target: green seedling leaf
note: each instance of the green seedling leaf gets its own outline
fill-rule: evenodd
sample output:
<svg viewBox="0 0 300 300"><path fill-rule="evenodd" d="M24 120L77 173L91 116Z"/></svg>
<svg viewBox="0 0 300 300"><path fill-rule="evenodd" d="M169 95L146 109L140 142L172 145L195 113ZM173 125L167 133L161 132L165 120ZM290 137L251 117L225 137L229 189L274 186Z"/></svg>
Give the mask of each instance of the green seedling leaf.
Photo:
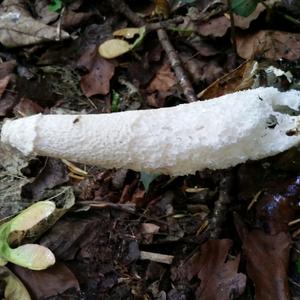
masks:
<svg viewBox="0 0 300 300"><path fill-rule="evenodd" d="M251 13L255 11L256 7L259 2L259 0L231 0L231 10L236 14L244 17L248 17Z"/></svg>
<svg viewBox="0 0 300 300"><path fill-rule="evenodd" d="M13 231L24 231L28 230L40 222L44 219L48 218L54 211L56 207L55 203L50 201L41 201L32 205L26 209L24 210L14 218L11 222L10 230Z"/></svg>
<svg viewBox="0 0 300 300"><path fill-rule="evenodd" d="M135 41L132 46L132 49L137 47L140 46L146 35L146 28L147 27L143 26L139 28L139 36Z"/></svg>
<svg viewBox="0 0 300 300"><path fill-rule="evenodd" d="M151 174L143 172L141 172L140 180L143 184L146 192L148 192L150 185L159 175L160 177L160 174Z"/></svg>
<svg viewBox="0 0 300 300"><path fill-rule="evenodd" d="M53 12L57 12L61 10L63 5L62 0L52 0L50 4L48 6L48 10Z"/></svg>
<svg viewBox="0 0 300 300"><path fill-rule="evenodd" d="M113 90L112 93L112 100L111 111L113 112L117 112L119 111L120 101L120 94Z"/></svg>
<svg viewBox="0 0 300 300"><path fill-rule="evenodd" d="M297 273L300 274L300 260L299 258L296 262L296 265Z"/></svg>
<svg viewBox="0 0 300 300"><path fill-rule="evenodd" d="M19 244L27 233L31 229L42 221L46 219L55 211L56 207L54 203L50 201L42 201L34 204L24 210L18 215L0 226L0 262L3 266L7 262L11 262L21 266L36 270L42 270L55 263L55 258L52 252L46 247L35 244L26 244L15 248L11 248L11 244Z"/></svg>
<svg viewBox="0 0 300 300"><path fill-rule="evenodd" d="M43 246L35 244L25 244L14 249L10 249L9 261L20 266L28 268L32 270L42 270L47 268L55 263L55 257L53 253L47 248Z"/></svg>
<svg viewBox="0 0 300 300"><path fill-rule="evenodd" d="M5 282L5 285L4 296L6 300L18 300L22 299L23 300L31 300L31 298L27 290L23 284L17 276L7 268L5 267L1 267L0 270L0 280Z"/></svg>

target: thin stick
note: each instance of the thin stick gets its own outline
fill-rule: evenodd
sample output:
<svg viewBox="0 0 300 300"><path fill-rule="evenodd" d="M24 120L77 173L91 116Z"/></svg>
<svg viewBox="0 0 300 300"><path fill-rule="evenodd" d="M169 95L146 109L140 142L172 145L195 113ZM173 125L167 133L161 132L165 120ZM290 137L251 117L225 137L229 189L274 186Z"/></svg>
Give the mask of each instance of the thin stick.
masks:
<svg viewBox="0 0 300 300"><path fill-rule="evenodd" d="M225 175L225 177L221 179L220 186L219 195L218 199L215 203L215 205L212 218L211 217L211 222L209 226L210 232L210 237L211 239L215 239L220 238L220 237L222 230L222 226L225 220L226 220L227 214L228 205L230 204L232 199L230 195L232 189L233 183L233 176L232 171L229 171L229 173Z"/></svg>
<svg viewBox="0 0 300 300"><path fill-rule="evenodd" d="M140 251L140 259L143 260L148 260L157 262L167 264L172 264L172 262L174 258L174 256L157 253L142 251Z"/></svg>
<svg viewBox="0 0 300 300"><path fill-rule="evenodd" d="M188 102L193 102L197 101L197 98L191 83L186 73L181 64L181 62L179 56L178 56L176 51L170 41L166 31L165 29L158 29L157 32L159 40L166 54L173 69L185 96Z"/></svg>
<svg viewBox="0 0 300 300"><path fill-rule="evenodd" d="M111 208L124 211L130 213L135 213L135 205L131 204L125 204L115 203L103 201L80 201L76 203L82 205L87 205L93 208Z"/></svg>
<svg viewBox="0 0 300 300"><path fill-rule="evenodd" d="M111 0L111 6L113 10L120 13L126 17L128 19L136 26L143 26L145 23L143 19L139 17L136 13L132 11L128 5L122 0Z"/></svg>
<svg viewBox="0 0 300 300"><path fill-rule="evenodd" d="M236 54L237 45L236 42L236 33L235 26L234 17L231 7L231 0L227 0L229 13L230 17L231 29L231 40L233 49Z"/></svg>

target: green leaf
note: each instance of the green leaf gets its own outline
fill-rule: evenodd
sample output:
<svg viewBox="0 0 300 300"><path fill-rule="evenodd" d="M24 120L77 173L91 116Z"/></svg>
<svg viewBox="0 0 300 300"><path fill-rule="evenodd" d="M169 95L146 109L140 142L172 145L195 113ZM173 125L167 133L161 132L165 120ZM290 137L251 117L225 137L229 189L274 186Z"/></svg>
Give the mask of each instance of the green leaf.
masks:
<svg viewBox="0 0 300 300"><path fill-rule="evenodd" d="M161 175L159 174L148 174L150 173L141 172L140 180L143 184L146 192L148 192L150 184L159 176Z"/></svg>
<svg viewBox="0 0 300 300"><path fill-rule="evenodd" d="M197 0L182 0L178 2L180 2L186 4L190 4L195 2Z"/></svg>
<svg viewBox="0 0 300 300"><path fill-rule="evenodd" d="M259 0L231 0L231 10L236 14L244 17L248 17L251 13L255 11L256 7L259 2Z"/></svg>
<svg viewBox="0 0 300 300"><path fill-rule="evenodd" d="M297 273L300 274L300 260L299 258L296 262L296 265Z"/></svg>
<svg viewBox="0 0 300 300"><path fill-rule="evenodd" d="M57 12L60 11L63 5L62 0L51 0L51 2L48 6L48 9L53 12Z"/></svg>
<svg viewBox="0 0 300 300"><path fill-rule="evenodd" d="M121 98L119 93L117 93L114 89L112 92L112 98L111 111L113 112L117 112L121 109L119 109L120 103L120 98Z"/></svg>

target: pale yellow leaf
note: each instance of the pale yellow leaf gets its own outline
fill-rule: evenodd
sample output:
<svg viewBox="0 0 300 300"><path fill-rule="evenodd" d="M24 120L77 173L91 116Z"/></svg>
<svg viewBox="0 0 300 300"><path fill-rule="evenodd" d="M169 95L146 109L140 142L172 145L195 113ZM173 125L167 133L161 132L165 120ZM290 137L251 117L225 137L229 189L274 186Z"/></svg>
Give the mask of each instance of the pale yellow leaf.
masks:
<svg viewBox="0 0 300 300"><path fill-rule="evenodd" d="M135 35L140 34L140 29L139 27L137 28L123 28L118 30L113 33L114 36L123 37L127 39L130 39L134 37Z"/></svg>
<svg viewBox="0 0 300 300"><path fill-rule="evenodd" d="M103 58L110 59L117 57L128 52L132 49L132 45L125 41L117 39L112 39L106 41L99 46L99 53Z"/></svg>

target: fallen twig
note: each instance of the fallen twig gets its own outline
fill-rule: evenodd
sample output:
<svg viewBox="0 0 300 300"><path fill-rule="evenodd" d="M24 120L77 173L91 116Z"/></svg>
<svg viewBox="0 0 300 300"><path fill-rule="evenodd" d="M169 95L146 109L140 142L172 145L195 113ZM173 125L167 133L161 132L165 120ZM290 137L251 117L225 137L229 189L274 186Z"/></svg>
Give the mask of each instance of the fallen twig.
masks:
<svg viewBox="0 0 300 300"><path fill-rule="evenodd" d="M177 78L179 84L182 88L184 94L188 102L192 102L197 101L197 98L191 83L185 71L182 66L179 56L178 56L176 51L170 41L168 37L167 33L165 29L158 29L157 31L158 37L162 46L165 51L171 65L174 71Z"/></svg>
<svg viewBox="0 0 300 300"><path fill-rule="evenodd" d="M220 235L222 231L223 224L226 219L227 213L227 208L231 201L231 196L230 196L233 185L233 175L231 170L230 172L223 177L220 182L219 195L218 199L215 203L213 214L209 227L210 229L210 238L212 239L216 239L220 238Z"/></svg>
<svg viewBox="0 0 300 300"><path fill-rule="evenodd" d="M174 256L170 255L168 255L157 253L142 251L140 251L140 259L143 260L147 260L154 261L160 263L168 264L172 264L172 262L174 258Z"/></svg>

